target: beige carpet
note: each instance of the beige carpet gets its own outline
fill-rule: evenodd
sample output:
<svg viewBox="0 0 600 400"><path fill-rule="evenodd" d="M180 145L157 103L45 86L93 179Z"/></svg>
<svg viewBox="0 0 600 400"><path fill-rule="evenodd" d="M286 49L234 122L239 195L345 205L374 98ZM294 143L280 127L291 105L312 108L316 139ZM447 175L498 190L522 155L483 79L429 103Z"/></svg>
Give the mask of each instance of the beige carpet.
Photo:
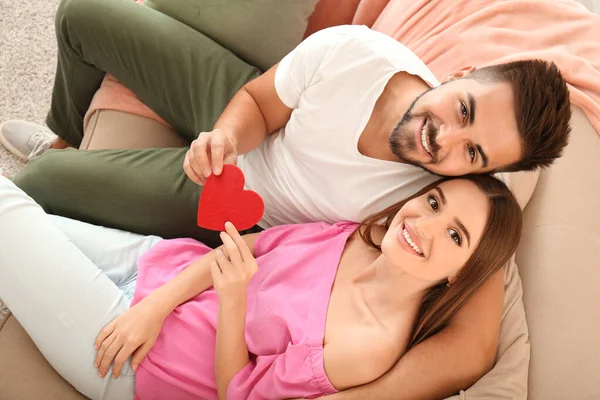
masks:
<svg viewBox="0 0 600 400"><path fill-rule="evenodd" d="M56 65L56 46L54 30L54 15L60 0L0 0L0 122L14 118L23 119L43 124L49 107L52 86ZM23 164L0 146L0 166L6 175L13 176ZM6 311L0 299L0 321L4 316Z"/></svg>

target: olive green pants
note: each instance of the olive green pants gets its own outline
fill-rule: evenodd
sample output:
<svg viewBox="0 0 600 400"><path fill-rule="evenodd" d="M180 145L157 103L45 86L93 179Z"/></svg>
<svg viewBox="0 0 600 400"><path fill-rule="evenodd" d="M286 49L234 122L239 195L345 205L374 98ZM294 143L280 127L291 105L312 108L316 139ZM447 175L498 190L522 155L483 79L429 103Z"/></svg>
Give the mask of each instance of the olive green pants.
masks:
<svg viewBox="0 0 600 400"><path fill-rule="evenodd" d="M151 8L123 0L63 0L58 9L55 22L58 45L58 64L47 125L59 136L74 146L79 146L83 135L83 118L105 74L109 73L130 89L147 105L163 118L181 135L191 141L202 131L210 131L231 98L243 85L262 73L259 69L246 63L201 33ZM201 188L186 177L182 167L187 148L83 151L73 150L49 151L29 162L15 178L15 183L38 202L47 212L93 223L143 234L152 234L164 237L192 237L211 245L219 244L218 232L202 230L196 223L197 207Z"/></svg>

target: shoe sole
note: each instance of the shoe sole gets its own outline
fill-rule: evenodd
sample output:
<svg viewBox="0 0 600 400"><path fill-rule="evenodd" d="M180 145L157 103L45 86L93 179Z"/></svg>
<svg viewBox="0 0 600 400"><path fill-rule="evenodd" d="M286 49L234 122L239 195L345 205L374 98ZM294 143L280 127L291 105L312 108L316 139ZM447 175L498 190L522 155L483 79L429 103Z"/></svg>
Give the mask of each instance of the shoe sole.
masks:
<svg viewBox="0 0 600 400"><path fill-rule="evenodd" d="M29 157L23 154L19 151L13 146L10 143L6 138L3 133L4 122L0 125L0 143L12 154L21 160L25 162L29 161Z"/></svg>

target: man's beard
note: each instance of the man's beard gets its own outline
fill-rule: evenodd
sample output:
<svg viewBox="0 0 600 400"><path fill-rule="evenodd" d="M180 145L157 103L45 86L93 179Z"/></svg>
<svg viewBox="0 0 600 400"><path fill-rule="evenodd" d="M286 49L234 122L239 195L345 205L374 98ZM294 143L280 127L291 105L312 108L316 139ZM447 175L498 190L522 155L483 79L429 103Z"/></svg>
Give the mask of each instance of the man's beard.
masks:
<svg viewBox="0 0 600 400"><path fill-rule="evenodd" d="M410 164L425 168L420 161L418 161L410 156L411 153L415 154L420 146L416 141L416 126L409 130L409 125L412 121L426 119L426 123L425 127L429 145L433 158L426 164L433 164L437 162L437 154L440 148L435 141L437 135L437 131L434 126L431 114L427 112L421 113L413 113L413 109L417 101L426 93L433 89L433 87L418 96L412 103L398 124L394 129L389 138L389 145L392 152L401 162ZM419 134L419 141L421 137Z"/></svg>

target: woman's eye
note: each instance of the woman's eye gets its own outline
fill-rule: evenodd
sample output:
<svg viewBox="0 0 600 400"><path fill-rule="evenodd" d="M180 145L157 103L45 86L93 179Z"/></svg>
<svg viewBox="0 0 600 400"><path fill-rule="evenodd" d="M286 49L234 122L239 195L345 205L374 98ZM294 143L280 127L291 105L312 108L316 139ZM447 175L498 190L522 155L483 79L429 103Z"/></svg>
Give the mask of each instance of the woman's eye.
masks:
<svg viewBox="0 0 600 400"><path fill-rule="evenodd" d="M464 103L461 102L461 114L464 122L467 119L468 115L468 111Z"/></svg>
<svg viewBox="0 0 600 400"><path fill-rule="evenodd" d="M472 164L475 160L475 157L476 153L474 148L472 146L468 146L469 157L470 157Z"/></svg>
<svg viewBox="0 0 600 400"><path fill-rule="evenodd" d="M439 207L437 200L434 196L430 195L429 197L428 195L428 202L431 208L435 211L436 211L440 208Z"/></svg>
<svg viewBox="0 0 600 400"><path fill-rule="evenodd" d="M457 244L459 246L463 245L462 244L462 240L459 233L455 230L453 229L449 229L449 233L453 241L454 240Z"/></svg>

